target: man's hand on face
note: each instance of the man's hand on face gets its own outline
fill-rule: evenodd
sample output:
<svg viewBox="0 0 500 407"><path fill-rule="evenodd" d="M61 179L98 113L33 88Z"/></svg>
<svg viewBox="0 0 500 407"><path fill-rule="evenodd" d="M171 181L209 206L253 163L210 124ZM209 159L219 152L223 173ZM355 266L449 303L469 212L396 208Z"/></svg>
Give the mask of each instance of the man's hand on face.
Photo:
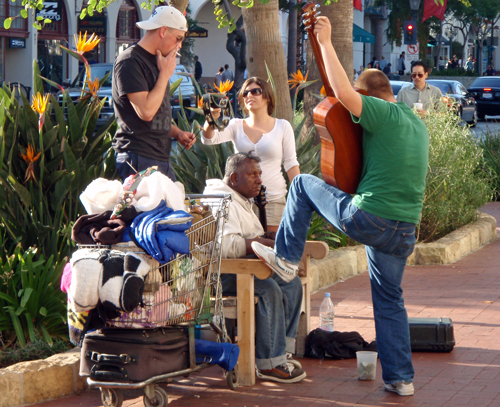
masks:
<svg viewBox="0 0 500 407"><path fill-rule="evenodd" d="M176 60L177 58L177 53L178 49L176 46L170 53L165 56L163 56L160 50L157 50L157 65L160 72L165 72L168 76L170 78L174 72L177 64Z"/></svg>
<svg viewBox="0 0 500 407"><path fill-rule="evenodd" d="M182 144L185 148L189 149L193 146L196 141L196 137L194 133L183 131L179 131L176 138L179 143Z"/></svg>

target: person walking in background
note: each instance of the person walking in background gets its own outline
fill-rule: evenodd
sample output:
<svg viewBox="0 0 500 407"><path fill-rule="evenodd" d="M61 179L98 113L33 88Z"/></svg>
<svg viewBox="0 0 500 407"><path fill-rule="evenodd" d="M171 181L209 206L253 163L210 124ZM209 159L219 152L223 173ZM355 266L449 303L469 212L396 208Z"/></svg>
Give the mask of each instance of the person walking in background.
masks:
<svg viewBox="0 0 500 407"><path fill-rule="evenodd" d="M113 105L119 128L114 137L112 144L116 154L116 169L119 177L123 180L137 171L141 171L153 166L158 166L158 170L175 182L175 176L170 160L171 138L175 139L186 148L191 148L196 140L194 133L181 130L172 123L172 112L170 104L170 89L169 80L175 69L178 50L182 47L182 42L188 29L186 18L175 7L161 6L156 8L149 20L137 22L139 28L146 31L140 42L129 47L118 56L115 62L113 71L112 92Z"/></svg>
<svg viewBox="0 0 500 407"><path fill-rule="evenodd" d="M416 61L413 65L411 74L413 83L412 86L406 87L399 91L397 97L397 101L406 103L408 107L413 108L415 103L422 103L422 109L418 109L419 114L422 116L426 114L429 109L433 109L436 104L443 98L440 89L427 83L426 80L428 76L428 69L426 65L423 61Z"/></svg>
<svg viewBox="0 0 500 407"><path fill-rule="evenodd" d="M300 173L299 166L296 156L294 131L290 123L282 119L277 119L272 116L275 108L275 98L273 89L269 83L260 78L252 77L245 81L238 94L238 102L248 116L244 119L233 118L222 132L214 130L205 122L202 133L202 143L209 145L219 144L230 141L233 143L235 152L248 152L252 151L262 159L262 182L266 187L267 196L266 213L268 231L277 231L286 203L286 182L281 169L283 165L290 182ZM220 115L220 109L212 109L213 117L217 119Z"/></svg>
<svg viewBox="0 0 500 407"><path fill-rule="evenodd" d="M438 66L439 70L444 70L445 68L445 64L443 56L441 56L439 57Z"/></svg>
<svg viewBox="0 0 500 407"><path fill-rule="evenodd" d="M397 67L399 75L404 75L406 67L405 68L405 64L404 53L400 54L397 64Z"/></svg>
<svg viewBox="0 0 500 407"><path fill-rule="evenodd" d="M265 264L286 281L291 281L297 275L313 213L317 212L349 237L365 245L368 262L378 353L382 367L382 375L385 389L401 396L410 396L414 394L414 376L407 311L404 306L401 286L407 259L414 250L416 239L415 230L421 216L428 162L429 136L425 123L403 103L396 103L389 79L379 70L368 70L362 73L355 84L356 88L366 90L369 96L362 95L354 90L339 60L331 41L331 25L327 17L318 17L314 29L322 54L328 80L337 98L352 115L352 120L363 128L363 174L355 196L348 194L326 183L322 179L308 174L298 175L291 185L283 218L276 236L274 250L256 242L251 242L252 249Z"/></svg>
<svg viewBox="0 0 500 407"><path fill-rule="evenodd" d="M388 62L383 55L382 55L380 63L380 68L383 72L386 66L387 66Z"/></svg>
<svg viewBox="0 0 500 407"><path fill-rule="evenodd" d="M472 55L469 55L469 56L465 65L465 69L468 71L473 71L474 69L474 67Z"/></svg>
<svg viewBox="0 0 500 407"><path fill-rule="evenodd" d="M195 71L194 76L196 81L199 82L201 81L203 69L202 71L202 65L199 60L198 56L194 56L195 66Z"/></svg>
<svg viewBox="0 0 500 407"><path fill-rule="evenodd" d="M220 67L217 74L215 76L215 81L214 81L216 86L219 87L222 81L223 71L224 73L224 68L222 67Z"/></svg>
<svg viewBox="0 0 500 407"><path fill-rule="evenodd" d="M222 82L224 82L229 80L230 82L234 81L234 75L232 71L230 70L229 69L229 65L227 64L224 65L224 70L222 76Z"/></svg>

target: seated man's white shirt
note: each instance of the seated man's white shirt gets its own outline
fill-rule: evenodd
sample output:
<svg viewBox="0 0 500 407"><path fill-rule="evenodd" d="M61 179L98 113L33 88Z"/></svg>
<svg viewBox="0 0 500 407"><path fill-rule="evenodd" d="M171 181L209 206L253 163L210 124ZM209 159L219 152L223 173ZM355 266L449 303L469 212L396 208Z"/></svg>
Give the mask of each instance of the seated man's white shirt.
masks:
<svg viewBox="0 0 500 407"><path fill-rule="evenodd" d="M206 181L207 185L203 194L231 194L232 200L229 206L229 213L225 225L222 240L222 258L241 258L246 256L246 244L245 239L253 239L264 235L264 231L258 218L253 211L252 207L253 205L252 200L247 199L227 185L223 180L215 179L210 179Z"/></svg>

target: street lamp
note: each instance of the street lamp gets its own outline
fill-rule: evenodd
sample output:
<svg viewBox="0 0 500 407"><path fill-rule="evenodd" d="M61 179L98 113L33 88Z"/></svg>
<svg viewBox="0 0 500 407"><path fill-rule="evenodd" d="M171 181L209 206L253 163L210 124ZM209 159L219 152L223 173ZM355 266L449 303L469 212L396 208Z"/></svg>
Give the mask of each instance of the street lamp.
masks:
<svg viewBox="0 0 500 407"><path fill-rule="evenodd" d="M421 0L409 0L410 6L411 11L412 9L413 19L416 20L416 15L419 9L420 3Z"/></svg>

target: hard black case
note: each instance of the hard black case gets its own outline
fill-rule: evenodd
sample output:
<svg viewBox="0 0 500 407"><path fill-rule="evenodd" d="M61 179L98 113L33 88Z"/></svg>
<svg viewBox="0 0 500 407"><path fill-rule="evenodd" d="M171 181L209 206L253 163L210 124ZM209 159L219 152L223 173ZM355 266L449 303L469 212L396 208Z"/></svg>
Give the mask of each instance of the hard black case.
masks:
<svg viewBox="0 0 500 407"><path fill-rule="evenodd" d="M451 318L409 318L411 349L413 351L422 352L451 352L455 346L455 342L453 324Z"/></svg>
<svg viewBox="0 0 500 407"><path fill-rule="evenodd" d="M106 328L85 334L81 352L80 376L89 377L98 381L142 381L158 375L174 372L188 368L189 364L189 350L187 333L183 329L173 328L137 329Z"/></svg>

